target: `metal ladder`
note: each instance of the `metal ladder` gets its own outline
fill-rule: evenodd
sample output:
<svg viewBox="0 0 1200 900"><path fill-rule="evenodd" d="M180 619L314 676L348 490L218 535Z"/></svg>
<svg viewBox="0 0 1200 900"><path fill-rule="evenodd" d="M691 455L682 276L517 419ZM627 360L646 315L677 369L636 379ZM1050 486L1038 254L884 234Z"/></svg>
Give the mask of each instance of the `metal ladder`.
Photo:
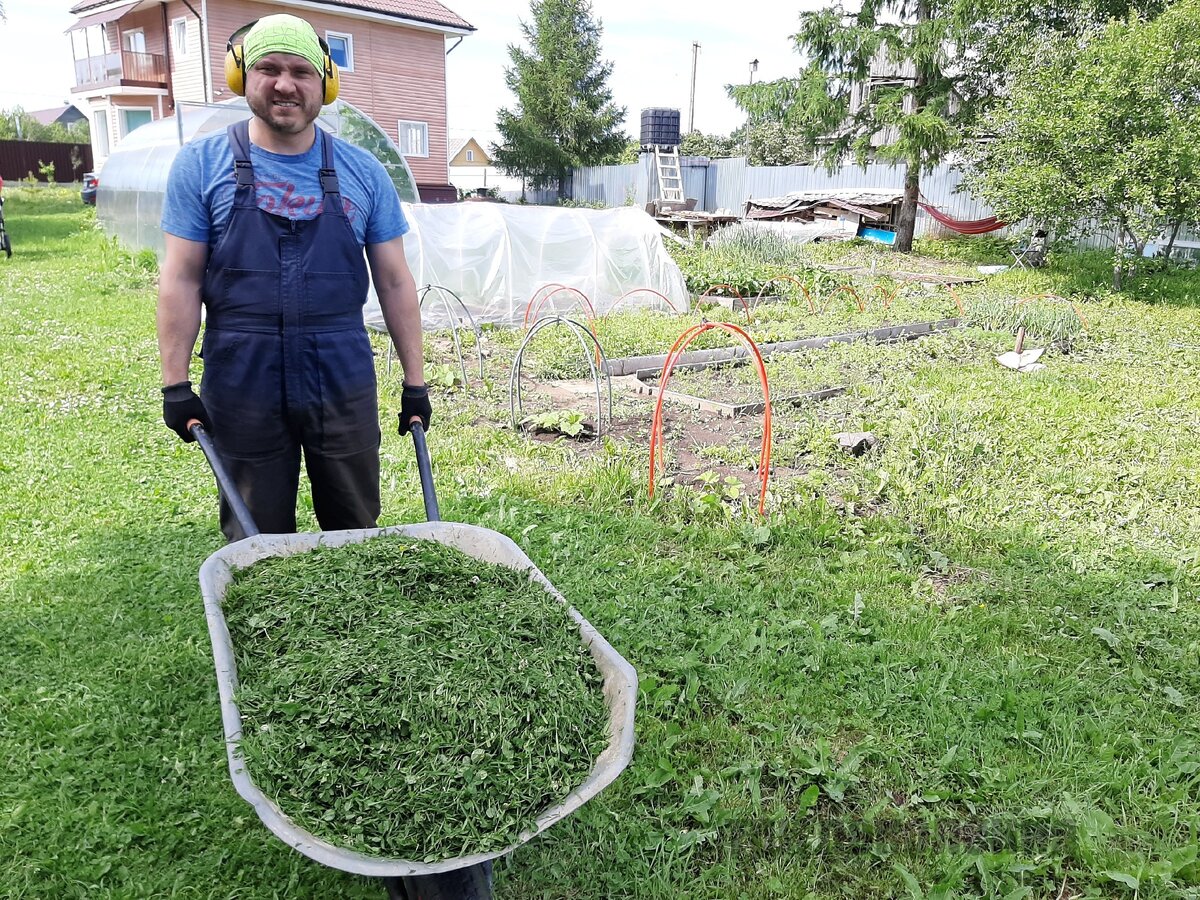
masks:
<svg viewBox="0 0 1200 900"><path fill-rule="evenodd" d="M664 201L673 202L681 202L685 201L679 154L677 145L666 147L655 145L654 152L658 182L659 198Z"/></svg>

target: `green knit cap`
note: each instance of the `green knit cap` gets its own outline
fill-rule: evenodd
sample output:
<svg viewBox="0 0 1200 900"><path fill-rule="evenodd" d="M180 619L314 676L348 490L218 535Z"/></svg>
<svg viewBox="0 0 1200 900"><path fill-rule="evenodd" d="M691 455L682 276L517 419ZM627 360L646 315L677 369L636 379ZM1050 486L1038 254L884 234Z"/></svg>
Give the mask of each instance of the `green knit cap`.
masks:
<svg viewBox="0 0 1200 900"><path fill-rule="evenodd" d="M272 53L285 53L299 56L310 62L318 74L322 74L324 55L315 31L307 21L289 14L276 14L260 18L246 34L243 43L245 65L247 70L263 57Z"/></svg>

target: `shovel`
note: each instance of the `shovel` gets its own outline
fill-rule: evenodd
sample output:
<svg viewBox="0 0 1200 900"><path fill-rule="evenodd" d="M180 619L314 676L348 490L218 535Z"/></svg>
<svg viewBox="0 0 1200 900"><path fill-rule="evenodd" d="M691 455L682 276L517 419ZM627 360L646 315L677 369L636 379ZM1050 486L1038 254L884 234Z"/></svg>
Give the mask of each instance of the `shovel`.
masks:
<svg viewBox="0 0 1200 900"><path fill-rule="evenodd" d="M995 357L996 361L1001 365L1016 372L1031 373L1047 367L1038 361L1045 351L1044 347L1025 350L1024 345L1026 330L1023 325L1018 328L1014 350L1002 354Z"/></svg>

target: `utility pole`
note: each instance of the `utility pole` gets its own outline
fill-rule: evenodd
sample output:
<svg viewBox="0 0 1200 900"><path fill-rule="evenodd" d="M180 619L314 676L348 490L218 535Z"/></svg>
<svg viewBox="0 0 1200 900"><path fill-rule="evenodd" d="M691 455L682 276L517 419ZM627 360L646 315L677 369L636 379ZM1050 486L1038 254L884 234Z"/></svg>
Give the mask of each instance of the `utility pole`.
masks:
<svg viewBox="0 0 1200 900"><path fill-rule="evenodd" d="M694 41L692 45L693 53L691 80L691 87L689 107L689 116L688 133L694 132L695 91L698 54L701 46L699 42Z"/></svg>
<svg viewBox="0 0 1200 900"><path fill-rule="evenodd" d="M749 81L750 85L754 85L754 77L759 65L759 59L755 59L749 62Z"/></svg>

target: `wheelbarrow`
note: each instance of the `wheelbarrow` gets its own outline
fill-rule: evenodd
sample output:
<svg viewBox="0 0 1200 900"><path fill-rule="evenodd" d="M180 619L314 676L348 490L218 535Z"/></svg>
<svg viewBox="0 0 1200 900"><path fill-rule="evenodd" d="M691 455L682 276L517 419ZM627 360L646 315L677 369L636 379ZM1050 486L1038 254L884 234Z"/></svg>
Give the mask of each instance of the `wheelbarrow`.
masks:
<svg viewBox="0 0 1200 900"><path fill-rule="evenodd" d="M492 861L512 851L569 814L610 784L628 764L632 756L637 679L635 669L571 606L511 539L495 531L467 524L443 522L440 517L423 427L416 419L411 426L427 522L393 527L292 534L261 534L208 435L197 420L188 426L205 454L220 487L246 537L215 552L201 566L199 577L214 658L229 767L234 786L272 833L299 852L324 865L356 874L381 878L391 900L490 900ZM529 572L568 612L603 679L603 691L609 710L608 745L595 761L586 780L559 802L540 812L532 827L520 834L514 843L498 851L428 862L378 857L338 847L298 827L277 804L256 786L239 747L243 724L235 699L238 683L234 652L223 611L223 599L236 571L266 558L308 552L319 546L339 546L385 535L393 535L438 541L482 561Z"/></svg>

